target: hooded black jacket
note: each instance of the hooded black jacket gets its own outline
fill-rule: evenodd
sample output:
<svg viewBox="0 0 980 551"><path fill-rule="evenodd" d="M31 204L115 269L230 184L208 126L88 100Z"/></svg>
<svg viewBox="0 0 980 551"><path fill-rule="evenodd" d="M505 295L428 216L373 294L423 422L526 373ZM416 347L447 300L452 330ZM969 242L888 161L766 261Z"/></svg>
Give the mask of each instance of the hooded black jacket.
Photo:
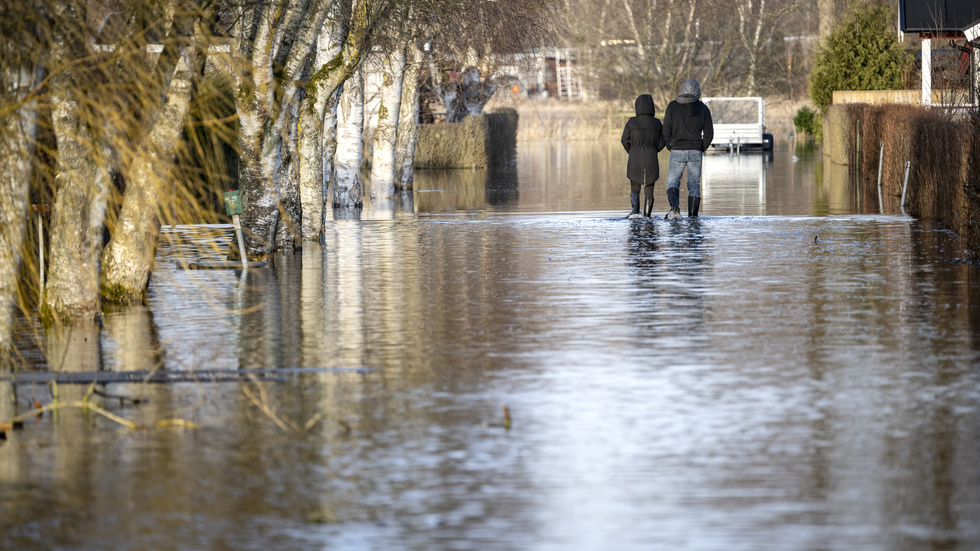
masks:
<svg viewBox="0 0 980 551"><path fill-rule="evenodd" d="M635 104L636 116L630 118L625 125L621 141L628 154L627 171L627 177L632 181L644 184L650 184L656 182L659 178L659 164L656 152L663 150L666 145L663 133L663 126L660 120L654 116L655 106L652 97L648 94L644 94L637 97Z"/></svg>
<svg viewBox="0 0 980 551"><path fill-rule="evenodd" d="M713 137L713 125L710 111L706 105L700 101L701 92L698 82L694 79L690 79L684 83L681 92L674 101L670 102L665 112L664 123L664 136L669 150L696 150L704 152L709 148Z"/></svg>

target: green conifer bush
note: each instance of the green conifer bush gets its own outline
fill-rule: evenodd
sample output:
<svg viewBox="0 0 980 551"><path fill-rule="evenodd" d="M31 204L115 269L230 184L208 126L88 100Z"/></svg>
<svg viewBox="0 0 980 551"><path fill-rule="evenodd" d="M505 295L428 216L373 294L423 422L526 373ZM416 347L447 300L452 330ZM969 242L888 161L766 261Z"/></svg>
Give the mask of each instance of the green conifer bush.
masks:
<svg viewBox="0 0 980 551"><path fill-rule="evenodd" d="M838 90L895 90L901 88L903 74L912 62L912 57L899 46L897 33L892 22L894 18L892 8L881 3L874 2L856 6L838 23L825 40L818 51L810 80L810 98L822 112L831 104L833 91Z"/></svg>

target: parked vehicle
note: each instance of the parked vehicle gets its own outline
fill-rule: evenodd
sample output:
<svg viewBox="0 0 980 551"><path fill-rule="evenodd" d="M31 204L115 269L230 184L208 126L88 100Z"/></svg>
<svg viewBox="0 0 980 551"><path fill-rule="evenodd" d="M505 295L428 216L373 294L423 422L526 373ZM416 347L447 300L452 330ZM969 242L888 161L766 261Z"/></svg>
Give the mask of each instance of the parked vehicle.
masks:
<svg viewBox="0 0 980 551"><path fill-rule="evenodd" d="M725 148L731 151L738 151L743 148L761 148L765 150L771 150L773 146L773 135L766 132L765 119L765 103L763 97L708 97L701 100L708 106L711 112L714 130L714 136L711 143L711 148Z"/></svg>

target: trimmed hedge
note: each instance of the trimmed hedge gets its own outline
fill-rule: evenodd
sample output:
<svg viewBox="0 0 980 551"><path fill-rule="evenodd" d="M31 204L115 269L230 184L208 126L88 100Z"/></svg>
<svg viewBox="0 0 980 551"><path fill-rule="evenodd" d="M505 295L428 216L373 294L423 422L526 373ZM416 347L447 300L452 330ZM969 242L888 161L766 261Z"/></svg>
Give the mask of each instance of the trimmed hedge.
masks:
<svg viewBox="0 0 980 551"><path fill-rule="evenodd" d="M888 105L846 104L829 107L824 120L825 146L833 161L858 170L863 204L868 205L869 212L877 212L877 184L880 143L884 142L882 177L882 192L885 212L899 212L906 160L911 162L905 212L915 217L938 220L965 238L974 260L980 260L980 113L955 117L941 110L907 105Z"/></svg>
<svg viewBox="0 0 980 551"><path fill-rule="evenodd" d="M468 116L462 122L454 123L420 124L418 134L414 163L416 168L481 168L503 163L514 158L516 154L516 141L518 122L517 110L512 109L501 109L496 112L478 116Z"/></svg>

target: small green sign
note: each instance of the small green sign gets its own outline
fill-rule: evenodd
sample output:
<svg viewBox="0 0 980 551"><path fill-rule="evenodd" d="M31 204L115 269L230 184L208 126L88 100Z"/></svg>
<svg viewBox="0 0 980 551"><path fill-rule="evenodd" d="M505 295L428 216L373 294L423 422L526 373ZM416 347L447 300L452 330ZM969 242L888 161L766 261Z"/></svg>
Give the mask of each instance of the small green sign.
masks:
<svg viewBox="0 0 980 551"><path fill-rule="evenodd" d="M230 216L241 214L243 210L243 208L239 190L231 190L223 192L224 202L227 214Z"/></svg>

